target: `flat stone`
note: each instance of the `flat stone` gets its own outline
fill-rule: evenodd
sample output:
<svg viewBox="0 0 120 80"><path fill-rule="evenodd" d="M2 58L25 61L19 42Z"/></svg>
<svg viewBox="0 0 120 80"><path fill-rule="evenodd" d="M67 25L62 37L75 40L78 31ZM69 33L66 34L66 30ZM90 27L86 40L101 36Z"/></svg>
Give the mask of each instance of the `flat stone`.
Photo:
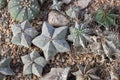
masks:
<svg viewBox="0 0 120 80"><path fill-rule="evenodd" d="M49 13L48 20L48 21L51 25L56 26L64 26L68 24L69 20L63 15L56 11L52 11Z"/></svg>

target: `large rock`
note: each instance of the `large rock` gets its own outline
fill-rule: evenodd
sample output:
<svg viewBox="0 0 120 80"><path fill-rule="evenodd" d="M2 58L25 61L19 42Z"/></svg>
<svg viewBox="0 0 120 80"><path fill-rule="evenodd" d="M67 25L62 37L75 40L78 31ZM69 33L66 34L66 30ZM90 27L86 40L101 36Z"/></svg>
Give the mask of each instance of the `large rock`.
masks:
<svg viewBox="0 0 120 80"><path fill-rule="evenodd" d="M51 25L56 26L64 26L68 24L69 20L63 15L56 11L52 11L49 13L48 20L48 21Z"/></svg>

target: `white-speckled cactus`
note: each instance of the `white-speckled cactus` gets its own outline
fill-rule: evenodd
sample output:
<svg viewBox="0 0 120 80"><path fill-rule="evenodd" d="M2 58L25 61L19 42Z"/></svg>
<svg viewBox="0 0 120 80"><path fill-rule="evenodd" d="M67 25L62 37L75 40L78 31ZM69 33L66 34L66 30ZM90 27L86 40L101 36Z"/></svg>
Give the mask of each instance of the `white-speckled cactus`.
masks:
<svg viewBox="0 0 120 80"><path fill-rule="evenodd" d="M21 22L25 20L31 20L35 18L39 13L40 9L39 10L39 5L38 0L10 0L9 4L8 5L8 9L13 19L17 21Z"/></svg>
<svg viewBox="0 0 120 80"><path fill-rule="evenodd" d="M7 0L0 0L0 8L1 10L4 6L5 8L5 6L7 2Z"/></svg>

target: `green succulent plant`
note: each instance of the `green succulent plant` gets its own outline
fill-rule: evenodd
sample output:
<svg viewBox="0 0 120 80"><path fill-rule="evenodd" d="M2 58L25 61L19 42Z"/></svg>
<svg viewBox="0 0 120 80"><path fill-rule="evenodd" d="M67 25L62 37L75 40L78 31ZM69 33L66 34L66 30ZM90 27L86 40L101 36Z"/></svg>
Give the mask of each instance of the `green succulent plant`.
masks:
<svg viewBox="0 0 120 80"><path fill-rule="evenodd" d="M73 73L73 75L77 76L76 77L76 80L100 80L100 77L96 76L95 72L96 70L96 68L91 68L89 63L88 63L84 66L80 65L78 66L79 70L78 71Z"/></svg>
<svg viewBox="0 0 120 80"><path fill-rule="evenodd" d="M42 4L47 0L37 0Z"/></svg>
<svg viewBox="0 0 120 80"><path fill-rule="evenodd" d="M92 42L92 41L89 34L87 33L90 33L90 29L88 29L86 24L79 25L76 21L75 27L70 27L70 35L68 35L68 40L72 41L74 46L83 46L81 47L86 48L87 44L87 42Z"/></svg>
<svg viewBox="0 0 120 80"><path fill-rule="evenodd" d="M22 61L24 65L23 71L23 75L34 74L38 76L39 77L43 76L42 75L43 68L46 64L47 63L45 59L39 55L40 54L36 51L33 51L33 52L27 55L21 57Z"/></svg>
<svg viewBox="0 0 120 80"><path fill-rule="evenodd" d="M63 3L62 1L54 0L53 1L53 6L52 4L51 8L56 10L59 11L61 10L61 7Z"/></svg>
<svg viewBox="0 0 120 80"><path fill-rule="evenodd" d="M31 20L35 18L35 16L36 18L39 13L40 12L38 0L10 0L9 4L8 5L8 9L13 19L17 21L21 22L25 20Z"/></svg>
<svg viewBox="0 0 120 80"><path fill-rule="evenodd" d="M74 19L78 19L80 11L80 7L79 6L77 7L70 7L67 11L66 9L66 14L70 17Z"/></svg>
<svg viewBox="0 0 120 80"><path fill-rule="evenodd" d="M102 55L103 57L107 56L110 60L112 60L112 56L116 56L117 57L115 58L120 57L119 50L120 49L117 49L115 44L112 42L114 41L112 41L105 36L101 35L101 36L94 37L93 40L95 41L91 44L91 48L90 46L92 52Z"/></svg>
<svg viewBox="0 0 120 80"><path fill-rule="evenodd" d="M38 33L30 24L29 21L25 20L27 21L25 21L20 24L16 24L12 26L12 28L13 36L11 41L13 44L20 45L27 47L30 47L31 45L31 41L35 38Z"/></svg>
<svg viewBox="0 0 120 80"><path fill-rule="evenodd" d="M10 67L10 63L12 59L9 57L7 58L3 58L0 62L0 80L3 80L4 76L11 75L15 75L15 74Z"/></svg>
<svg viewBox="0 0 120 80"><path fill-rule="evenodd" d="M55 28L48 23L46 22L43 23L42 31L41 35L40 35L34 39L33 39L32 43L43 50L45 58L47 59L45 60L50 60L51 59L59 52L65 52L70 51L70 49L69 45L65 39L67 33L68 27L67 26L63 26L58 28Z"/></svg>
<svg viewBox="0 0 120 80"><path fill-rule="evenodd" d="M114 14L109 10L110 11L101 9L99 10L98 10L95 16L95 21L102 25L106 27L108 27L112 25L116 25L115 21L116 17L116 15Z"/></svg>
<svg viewBox="0 0 120 80"><path fill-rule="evenodd" d="M5 8L5 6L7 2L7 0L0 0L0 8L1 10L4 6Z"/></svg>

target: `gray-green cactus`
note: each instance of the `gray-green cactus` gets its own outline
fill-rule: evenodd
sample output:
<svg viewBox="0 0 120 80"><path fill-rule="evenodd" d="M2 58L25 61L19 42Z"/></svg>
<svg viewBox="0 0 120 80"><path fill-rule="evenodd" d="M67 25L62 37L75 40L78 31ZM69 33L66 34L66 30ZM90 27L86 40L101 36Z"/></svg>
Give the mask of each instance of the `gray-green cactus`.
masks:
<svg viewBox="0 0 120 80"><path fill-rule="evenodd" d="M77 7L70 7L67 11L66 9L66 14L70 17L74 19L78 19L80 11L80 7L79 6Z"/></svg>
<svg viewBox="0 0 120 80"><path fill-rule="evenodd" d="M78 71L73 73L73 75L77 76L76 77L76 80L100 80L100 77L96 76L95 72L96 70L96 68L92 68L91 69L90 64L87 63L85 66L85 67L81 65L78 66L79 70Z"/></svg>
<svg viewBox="0 0 120 80"><path fill-rule="evenodd" d="M59 11L61 10L61 7L63 3L62 1L54 0L53 1L53 6L52 4L51 8Z"/></svg>
<svg viewBox="0 0 120 80"><path fill-rule="evenodd" d="M74 29L73 27L70 27L70 35L68 35L68 40L72 41L74 46L83 46L81 47L86 48L88 42L92 42L92 41L89 34L87 33L90 33L90 29L87 28L87 24L85 24L85 23L80 25L76 22Z"/></svg>
<svg viewBox="0 0 120 80"><path fill-rule="evenodd" d="M22 61L24 65L23 71L23 75L35 74L36 75L39 77L43 76L42 75L43 68L46 64L47 63L45 59L39 55L39 53L35 51L33 51L33 52L27 55L21 57Z"/></svg>
<svg viewBox="0 0 120 80"><path fill-rule="evenodd" d="M65 39L65 38L68 28L65 26L57 28L53 28L49 23L45 22L43 24L42 30L42 34L34 39L32 42L32 43L43 50L46 60L50 60L51 59L59 52L65 52L70 51L70 49L69 45Z"/></svg>
<svg viewBox="0 0 120 80"><path fill-rule="evenodd" d="M46 0L39 0L39 1L42 5Z"/></svg>
<svg viewBox="0 0 120 80"><path fill-rule="evenodd" d="M5 6L7 2L7 0L0 0L0 8L1 10L4 6L5 8Z"/></svg>
<svg viewBox="0 0 120 80"><path fill-rule="evenodd" d="M115 47L117 46L113 43L114 42L108 39L104 36L100 35L102 36L94 37L93 38L94 42L90 45L91 51L98 54L102 54L103 57L106 56L111 60L113 59L111 58L114 54L114 56L119 57L120 57L119 50ZM118 56L116 56L116 55L117 55Z"/></svg>
<svg viewBox="0 0 120 80"><path fill-rule="evenodd" d="M30 47L31 46L31 42L33 38L35 38L38 33L34 28L32 28L29 22L30 21L24 21L23 23L14 25L12 27L13 37L11 41L13 44L20 45L27 47Z"/></svg>
<svg viewBox="0 0 120 80"><path fill-rule="evenodd" d="M68 68L52 68L51 71L42 78L39 80L67 80L68 74L70 70L70 67L66 67Z"/></svg>
<svg viewBox="0 0 120 80"><path fill-rule="evenodd" d="M3 80L4 76L9 75L15 75L15 74L10 67L10 63L12 59L9 57L7 58L5 58L0 61L0 80Z"/></svg>
<svg viewBox="0 0 120 80"><path fill-rule="evenodd" d="M39 13L40 9L39 10L39 5L38 0L10 0L9 4L8 5L8 9L13 19L17 21L21 22L25 20L31 20L35 18Z"/></svg>

